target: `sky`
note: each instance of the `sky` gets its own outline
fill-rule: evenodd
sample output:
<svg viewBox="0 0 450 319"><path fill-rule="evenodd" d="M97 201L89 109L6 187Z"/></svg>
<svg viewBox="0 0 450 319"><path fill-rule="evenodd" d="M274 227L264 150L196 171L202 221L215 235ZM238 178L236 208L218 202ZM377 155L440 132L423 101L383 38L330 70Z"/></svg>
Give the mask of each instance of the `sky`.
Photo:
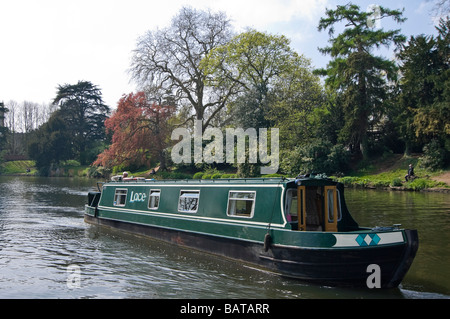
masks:
<svg viewBox="0 0 450 319"><path fill-rule="evenodd" d="M101 89L105 103L114 109L122 95L137 91L137 87L130 79L129 70L132 52L136 47L137 39L147 32L167 27L183 5L198 9L225 12L238 33L249 27L267 33L286 36L290 39L292 49L310 59L314 67L325 67L330 58L321 54L316 48L328 45L329 36L326 31L319 32L317 28L320 18L324 17L326 8L334 9L337 4L346 4L351 0L250 0L109 0L7 0L0 3L0 100L6 103L11 100L18 102L28 101L47 105L55 98L58 85L75 84L80 80L89 81ZM379 5L392 9L405 9L404 15L408 20L400 25L388 20L382 20L380 27L387 29L401 29L404 35L436 34L431 12L434 0L383 0L352 1L365 10L371 4ZM386 50L383 55L393 54Z"/></svg>

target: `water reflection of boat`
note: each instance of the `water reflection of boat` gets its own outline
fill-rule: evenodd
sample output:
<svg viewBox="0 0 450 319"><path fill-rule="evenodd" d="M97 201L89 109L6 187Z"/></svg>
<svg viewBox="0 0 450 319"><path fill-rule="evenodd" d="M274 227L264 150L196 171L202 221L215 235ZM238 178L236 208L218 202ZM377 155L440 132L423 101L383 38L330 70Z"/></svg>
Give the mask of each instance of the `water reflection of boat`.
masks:
<svg viewBox="0 0 450 319"><path fill-rule="evenodd" d="M103 184L99 192L89 192L85 213L85 222L110 226L218 255L238 260L271 270L282 275L330 285L371 286L389 288L398 286L409 269L418 248L418 236L416 230L400 229L399 225L371 228L360 227L350 214L345 203L343 185L319 176L307 176L294 179L227 179L205 180L169 180L165 181L143 180L113 181Z"/></svg>

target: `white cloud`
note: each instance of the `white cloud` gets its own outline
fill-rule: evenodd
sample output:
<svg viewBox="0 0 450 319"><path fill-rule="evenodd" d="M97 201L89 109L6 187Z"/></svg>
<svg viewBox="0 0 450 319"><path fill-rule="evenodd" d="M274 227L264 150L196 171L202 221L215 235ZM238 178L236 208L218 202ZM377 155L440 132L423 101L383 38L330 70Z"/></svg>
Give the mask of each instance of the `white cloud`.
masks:
<svg viewBox="0 0 450 319"><path fill-rule="evenodd" d="M203 0L195 0L187 2L195 7L199 6L208 7L215 10L225 11L232 20L234 25L239 29L247 27L252 27L258 29L264 29L269 25L276 23L284 23L298 19L310 21L316 17L318 13L323 10L326 0L237 0L217 0L213 1Z"/></svg>

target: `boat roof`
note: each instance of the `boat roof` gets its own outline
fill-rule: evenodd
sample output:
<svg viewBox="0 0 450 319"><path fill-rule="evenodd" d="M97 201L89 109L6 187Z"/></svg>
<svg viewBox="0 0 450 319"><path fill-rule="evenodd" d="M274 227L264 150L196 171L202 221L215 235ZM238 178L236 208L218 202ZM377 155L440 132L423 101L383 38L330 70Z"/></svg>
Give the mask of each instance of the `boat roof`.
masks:
<svg viewBox="0 0 450 319"><path fill-rule="evenodd" d="M282 178L276 178L270 177L272 178L244 178L206 179L168 179L160 180L156 179L134 178L127 178L120 180L114 180L109 183L122 183L126 182L131 183L180 183L185 184L187 183L196 185L199 184L245 184L249 183L256 184L268 184L287 183L292 182L296 179Z"/></svg>
<svg viewBox="0 0 450 319"><path fill-rule="evenodd" d="M162 180L139 178L126 178L122 180L112 181L109 183L137 183L160 184L188 184L197 185L201 184L204 185L215 184L213 185L221 184L225 185L230 184L250 184L254 185L281 184L288 186L294 187L295 185L300 186L316 186L333 185L338 184L325 176L308 174L309 175L298 176L295 178L275 177L259 178L247 178L203 179L172 179Z"/></svg>

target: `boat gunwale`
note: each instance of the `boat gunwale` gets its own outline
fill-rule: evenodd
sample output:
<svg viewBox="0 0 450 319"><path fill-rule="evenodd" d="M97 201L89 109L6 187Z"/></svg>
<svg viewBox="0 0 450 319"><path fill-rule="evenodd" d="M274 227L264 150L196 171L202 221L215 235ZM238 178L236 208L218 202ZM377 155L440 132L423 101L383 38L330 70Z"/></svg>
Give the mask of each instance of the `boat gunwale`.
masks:
<svg viewBox="0 0 450 319"><path fill-rule="evenodd" d="M308 231L292 231L291 229L280 227L271 227L277 225L267 224L257 224L259 225L244 223L228 222L231 220L223 220L221 222L210 220L214 218L204 218L200 222L227 225L233 227L240 227L244 226L262 230L269 232L272 230L278 232L290 234L298 234L299 236L318 235L328 236L343 235L367 234L371 233L376 234L397 233L401 233L403 240L401 241L370 246L360 246L355 244L354 246L330 246L326 247L320 246L298 245L289 245L281 243L272 243L273 246L278 248L320 250L366 250L384 247L395 246L399 246L407 244L405 237L405 229L378 230L362 229L354 231L338 232ZM263 243L265 240L257 240L241 237L237 237L183 228L177 227L170 227L157 224L152 224L136 221L127 220L104 216L95 216L86 212L85 215L87 215L91 218L102 219L121 223L132 224L152 228L160 228L172 231L177 231L187 233L199 234L211 237L233 239L255 243ZM198 222L198 219L192 218L188 215L184 216L177 216L174 218L188 220L194 222ZM172 217L162 217L171 219ZM89 207L86 203L86 207Z"/></svg>
<svg viewBox="0 0 450 319"><path fill-rule="evenodd" d="M87 215L91 218L101 220L105 220L127 224L136 225L151 228L159 228L167 230L192 234L198 234L209 237L219 238L223 238L254 243L263 244L265 240L255 240L247 238L230 236L187 229L150 224L133 221L119 219L102 216L95 216L85 213ZM287 244L273 243L271 244L274 248L300 250L327 250L331 251L346 250L363 250L382 249L383 247L407 245L405 238L402 242L398 242L386 244L370 246L356 246L336 247L332 246L328 247L314 246L286 245ZM364 231L340 232L305 231L296 231L296 233L304 235L313 234L320 235L348 234L368 233ZM401 232L404 238L404 229L400 229L393 231L380 231L375 233L380 233ZM292 231L284 228L280 228L276 231L291 233ZM263 227L254 227L258 229ZM145 235L151 237L153 236L147 235Z"/></svg>

